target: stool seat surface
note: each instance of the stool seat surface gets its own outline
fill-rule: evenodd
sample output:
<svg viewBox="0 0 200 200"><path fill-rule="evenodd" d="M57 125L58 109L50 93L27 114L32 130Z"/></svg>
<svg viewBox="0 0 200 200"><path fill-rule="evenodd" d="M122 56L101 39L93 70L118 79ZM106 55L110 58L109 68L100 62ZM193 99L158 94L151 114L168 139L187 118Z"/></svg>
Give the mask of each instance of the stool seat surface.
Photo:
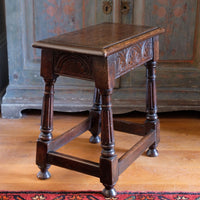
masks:
<svg viewBox="0 0 200 200"><path fill-rule="evenodd" d="M104 23L95 25L75 31L56 36L50 38L35 42L32 47L40 48L44 48L61 50L79 53L84 53L95 55L102 55L106 56L115 52L115 49L119 50L121 46L125 47L126 46L130 46L130 43L134 43L141 39L149 38L155 35L161 34L164 30L162 28L154 27L143 26L112 23Z"/></svg>

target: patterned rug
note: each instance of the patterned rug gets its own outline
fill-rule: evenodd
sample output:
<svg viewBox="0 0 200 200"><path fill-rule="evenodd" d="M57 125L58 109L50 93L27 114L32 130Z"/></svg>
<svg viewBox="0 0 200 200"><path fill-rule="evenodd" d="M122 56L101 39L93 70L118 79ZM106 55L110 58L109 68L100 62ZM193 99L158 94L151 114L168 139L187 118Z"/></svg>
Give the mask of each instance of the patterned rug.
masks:
<svg viewBox="0 0 200 200"><path fill-rule="evenodd" d="M140 192L121 192L114 198L106 198L100 193L102 192L37 192L31 191L33 192L0 192L0 200L110 200L162 200L200 200L200 193L183 193L179 192L179 193L158 192L159 193L151 192L146 193Z"/></svg>

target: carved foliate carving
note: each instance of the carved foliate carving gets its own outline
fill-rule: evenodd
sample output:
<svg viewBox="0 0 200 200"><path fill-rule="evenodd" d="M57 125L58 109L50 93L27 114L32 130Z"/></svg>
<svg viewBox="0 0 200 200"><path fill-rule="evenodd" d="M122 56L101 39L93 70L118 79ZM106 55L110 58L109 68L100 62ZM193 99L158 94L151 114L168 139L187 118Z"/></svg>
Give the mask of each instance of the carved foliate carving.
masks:
<svg viewBox="0 0 200 200"><path fill-rule="evenodd" d="M63 53L61 54L58 53L54 54L54 69L57 74L65 76L69 76L73 77L73 76L77 77L78 74L81 77L79 78L88 79L90 80L94 78L92 78L92 65L90 57L86 55L76 54Z"/></svg>
<svg viewBox="0 0 200 200"><path fill-rule="evenodd" d="M117 78L133 69L138 66L141 65L150 60L153 58L153 48L152 39L148 39L148 40L140 42L132 46L122 50L119 52L113 55L114 56L112 59L115 65L115 77Z"/></svg>

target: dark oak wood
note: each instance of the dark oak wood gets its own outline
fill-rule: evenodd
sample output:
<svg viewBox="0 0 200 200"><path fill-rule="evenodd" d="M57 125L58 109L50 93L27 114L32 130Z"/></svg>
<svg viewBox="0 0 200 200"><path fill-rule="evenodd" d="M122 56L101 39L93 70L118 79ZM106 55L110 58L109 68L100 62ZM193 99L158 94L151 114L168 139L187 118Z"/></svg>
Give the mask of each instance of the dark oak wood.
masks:
<svg viewBox="0 0 200 200"><path fill-rule="evenodd" d="M145 121L146 127L146 133L150 129L156 130L155 135L155 143L151 146L147 152L148 157L149 156L154 157L158 156L158 153L156 149L160 137L159 132L159 122L157 112L157 106L156 87L156 81L155 83L156 75L156 71L155 73L156 67L156 60L155 60L147 63L146 62L147 74L147 79L146 85L147 89L146 98L146 113L147 111L146 119L146 123ZM158 51L154 50L154 58L157 58L158 60ZM158 40L156 40L156 45L158 42Z"/></svg>
<svg viewBox="0 0 200 200"><path fill-rule="evenodd" d="M93 106L90 112L90 129L89 129L92 134L91 139L90 137L90 142L93 143L99 143L100 141L100 137L98 135L100 134L101 130L101 103L101 97L99 89L95 88L93 100Z"/></svg>
<svg viewBox="0 0 200 200"><path fill-rule="evenodd" d="M128 151L122 156L119 159L119 174L120 174L135 160L146 150L146 147L150 146L155 140L155 134L153 131L144 137L137 143Z"/></svg>
<svg viewBox="0 0 200 200"><path fill-rule="evenodd" d="M115 153L114 147L115 143L114 136L112 113L111 104L111 99L112 89L101 89L102 101L102 110L101 117L102 121L101 126L101 144L102 150L100 160L100 169L101 173L100 176L100 180L106 188L103 190L103 194L107 197L114 196L116 195L116 191L114 190L114 186L116 183L118 179L118 164L117 166L118 161L117 156Z"/></svg>
<svg viewBox="0 0 200 200"><path fill-rule="evenodd" d="M65 51L87 54L102 56L106 56L110 55L136 43L140 42L157 35L163 32L162 28L155 27L141 26L130 25L114 23L105 23L97 25L91 26L80 30L69 33L64 34L50 38L40 41L35 42L32 47L41 48L45 48L58 50Z"/></svg>
<svg viewBox="0 0 200 200"><path fill-rule="evenodd" d="M48 158L47 162L51 164L69 169L73 170L90 175L98 177L100 176L100 171L99 164L97 163L86 160L85 160L71 156L64 154L56 152L51 152L51 150L48 154Z"/></svg>
<svg viewBox="0 0 200 200"><path fill-rule="evenodd" d="M41 133L38 140L36 162L41 170L38 175L39 178L44 179L50 177L48 169L51 164L99 177L101 182L105 186L103 193L105 197L113 197L117 194L114 187L120 174L139 156L148 148L147 155L152 156L157 156L157 152L156 148L159 141L159 122L157 112L155 73L156 63L159 57L159 43L158 36L165 31L161 28L110 23L105 23L86 28L81 30L47 39L34 43L32 47L42 48L41 76L45 79L45 89L43 102L41 128ZM92 107L88 119L75 127L52 140L54 85L55 81L58 76L69 76L80 79L87 79L95 82L95 93ZM111 96L115 85L115 79L138 67L143 64L146 64L147 74L147 79L146 86L147 90L146 97L146 120L144 124L131 123L117 120L113 121ZM99 142L99 133L101 132L101 149L100 164L55 152L59 148L87 130L93 133L90 142L95 143ZM143 138L118 160L115 149L114 129L125 132L142 136Z"/></svg>
<svg viewBox="0 0 200 200"><path fill-rule="evenodd" d="M82 123L81 123L69 130L52 140L50 144L48 145L49 151L55 151L60 148L64 145L68 143L74 139L79 136L83 133L89 129L89 121L90 123L89 119L84 120Z"/></svg>
<svg viewBox="0 0 200 200"><path fill-rule="evenodd" d="M114 123L114 130L116 130L128 133L137 135L141 136L145 136L146 134L145 130L145 126L144 124L134 123L126 121L114 119L113 121Z"/></svg>

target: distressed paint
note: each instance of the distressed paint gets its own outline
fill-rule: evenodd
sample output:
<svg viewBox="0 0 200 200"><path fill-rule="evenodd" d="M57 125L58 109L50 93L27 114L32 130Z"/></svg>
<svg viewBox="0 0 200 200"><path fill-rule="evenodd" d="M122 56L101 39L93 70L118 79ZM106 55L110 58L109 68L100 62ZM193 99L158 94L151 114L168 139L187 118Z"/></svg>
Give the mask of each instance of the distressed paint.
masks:
<svg viewBox="0 0 200 200"><path fill-rule="evenodd" d="M83 27L84 27L96 24L97 23L96 18L96 8L95 10L97 2L96 1L98 0L86 0L84 1L83 2L83 6L82 10L83 10L82 12L84 17L83 18Z"/></svg>
<svg viewBox="0 0 200 200"><path fill-rule="evenodd" d="M35 29L36 33L36 40L41 39L52 36L79 29L82 27L82 18L83 14L82 11L83 1L81 0L72 1L60 0L46 0L40 1L34 0L34 8L36 25Z"/></svg>
<svg viewBox="0 0 200 200"><path fill-rule="evenodd" d="M33 41L45 38L61 33L70 31L94 24L113 20L113 13L109 15L104 14L102 10L102 0L6 0L7 34L8 40L9 62L9 78L10 82L3 100L3 117L14 118L20 117L21 110L29 108L39 109L41 105L43 83L40 77L40 51L35 51L31 46ZM199 90L200 86L199 78L200 70L200 50L194 48L200 46L200 25L199 14L196 21L196 15L199 11L200 0L134 0L130 0L131 5L131 9L129 13L121 17L122 23L128 23L166 26L170 21L170 26L173 31L168 31L168 36L161 38L161 58L171 62L171 64L159 64L157 81L158 91L158 101L159 111L180 110L200 110L200 94ZM93 83L85 81L62 77L58 79L56 84L55 103L55 110L62 111L75 112L89 109L92 102ZM145 68L139 68L122 77L118 86L120 86L113 94L113 100L114 112L120 113L127 112L134 110L144 111L145 83ZM194 57L194 64L188 63L175 64L174 61L190 60ZM187 3L187 9L183 11L185 3ZM196 41L193 33L196 29ZM157 5L159 10L155 9ZM197 2L198 6L194 7ZM193 47L193 40L195 44Z"/></svg>
<svg viewBox="0 0 200 200"><path fill-rule="evenodd" d="M92 0L78 0L74 1L68 0L43 0L39 1L35 0L12 0L8 1L5 1L6 5L6 14L7 20L6 24L7 28L8 48L9 55L9 86L3 100L2 116L12 118L20 117L20 110L28 108L38 108L38 104L32 102L35 102L42 97L42 93L32 92L31 95L27 93L28 89L33 89L34 91L41 90L43 83L40 74L40 51L35 51L31 46L34 41L52 36L58 34L71 31L96 23L95 9L91 9L91 6L94 6L96 2L92 3ZM56 88L69 87L90 87L94 84L87 81L77 80L70 78L59 78L57 82ZM56 98L59 99L62 95L56 94Z"/></svg>
<svg viewBox="0 0 200 200"><path fill-rule="evenodd" d="M167 28L167 33L160 38L161 44L160 43L161 60L165 59L165 62L162 61L158 63L157 76L158 98L158 105L159 111L193 110L199 110L200 106L200 81L199 83L200 72L200 0L178 0L174 1L170 0L134 0L134 14L133 18L134 24L141 24L162 26ZM123 77L122 77L120 86L131 92L131 88L135 88L135 98L138 99L138 95L144 103L145 95L140 93L145 89L145 68L139 68L134 71ZM133 95L130 93L126 96L127 102L132 99ZM121 91L121 95L123 95L123 91Z"/></svg>
<svg viewBox="0 0 200 200"><path fill-rule="evenodd" d="M128 0L130 1L125 1L123 2L127 2L130 8L129 12L126 14L121 13L121 22L125 24L133 24L133 13L134 1Z"/></svg>
<svg viewBox="0 0 200 200"><path fill-rule="evenodd" d="M145 12L144 13L145 7L145 0L134 0L133 9L133 23L136 25L142 25L144 24L144 20Z"/></svg>
<svg viewBox="0 0 200 200"><path fill-rule="evenodd" d="M121 21L121 11L120 13L121 7L121 0L113 0L113 9L112 7L113 21L115 23L120 23Z"/></svg>
<svg viewBox="0 0 200 200"><path fill-rule="evenodd" d="M95 10L97 11L95 11L96 15L96 23L109 22L113 21L113 17L112 13L108 14L103 13L102 9L103 7L103 1L105 0L96 0L96 6Z"/></svg>
<svg viewBox="0 0 200 200"><path fill-rule="evenodd" d="M191 61L193 58L193 49L194 41L197 5L197 0L153 0L155 1L149 0L145 0L145 20L144 24L153 26L158 25L166 28L166 33L162 36L160 40L161 44L159 45L163 48L160 48L160 59L169 61L170 60L186 61Z"/></svg>

